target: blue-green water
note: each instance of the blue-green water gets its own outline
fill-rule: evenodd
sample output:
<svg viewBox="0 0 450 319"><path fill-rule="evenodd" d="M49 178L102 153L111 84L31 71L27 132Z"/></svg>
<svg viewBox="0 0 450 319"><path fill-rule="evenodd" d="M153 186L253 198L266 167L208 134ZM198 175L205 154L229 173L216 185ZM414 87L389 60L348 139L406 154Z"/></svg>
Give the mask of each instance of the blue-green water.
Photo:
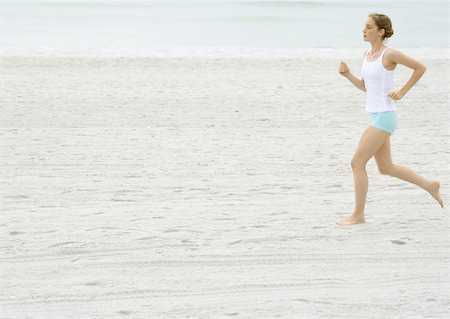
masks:
<svg viewBox="0 0 450 319"><path fill-rule="evenodd" d="M360 48L368 46L362 40L362 28L369 12L380 12L389 15L393 21L394 35L389 41L389 45L397 47L420 48L449 48L449 0L377 1L351 0L321 1L240 1L236 0L182 1L166 1L138 0L124 1L89 0L17 1L0 1L0 50L11 52L18 51L31 52L39 50L77 52L88 50L96 52L113 52L119 50L142 52L154 48L183 48L187 47L216 48Z"/></svg>

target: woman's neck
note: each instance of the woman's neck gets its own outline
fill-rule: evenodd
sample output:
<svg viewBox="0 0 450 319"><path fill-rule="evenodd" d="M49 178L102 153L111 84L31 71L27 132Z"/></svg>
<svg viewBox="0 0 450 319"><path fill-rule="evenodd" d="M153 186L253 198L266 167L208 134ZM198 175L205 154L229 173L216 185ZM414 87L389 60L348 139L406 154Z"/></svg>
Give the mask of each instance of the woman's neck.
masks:
<svg viewBox="0 0 450 319"><path fill-rule="evenodd" d="M382 43L371 43L372 48L371 51L372 54L377 53L381 51L385 48L385 45Z"/></svg>

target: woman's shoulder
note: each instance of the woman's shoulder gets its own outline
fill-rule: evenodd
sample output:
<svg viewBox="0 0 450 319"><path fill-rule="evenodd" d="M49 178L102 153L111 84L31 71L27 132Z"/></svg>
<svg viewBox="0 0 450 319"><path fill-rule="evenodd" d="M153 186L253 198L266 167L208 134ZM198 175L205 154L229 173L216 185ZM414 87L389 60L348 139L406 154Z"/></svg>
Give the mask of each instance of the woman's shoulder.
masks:
<svg viewBox="0 0 450 319"><path fill-rule="evenodd" d="M402 52L396 49L388 47L385 50L384 56L388 63L393 63L391 64L398 63L399 63L404 56L405 58L405 54Z"/></svg>
<svg viewBox="0 0 450 319"><path fill-rule="evenodd" d="M390 48L385 52L385 55L388 63L397 64L401 64L409 67L414 68L414 66L420 65L420 62L419 62L412 57L405 53L401 51Z"/></svg>
<svg viewBox="0 0 450 319"><path fill-rule="evenodd" d="M393 48L389 47L388 46L385 50L385 51L384 55L388 58L393 58L402 54L403 54L402 52Z"/></svg>

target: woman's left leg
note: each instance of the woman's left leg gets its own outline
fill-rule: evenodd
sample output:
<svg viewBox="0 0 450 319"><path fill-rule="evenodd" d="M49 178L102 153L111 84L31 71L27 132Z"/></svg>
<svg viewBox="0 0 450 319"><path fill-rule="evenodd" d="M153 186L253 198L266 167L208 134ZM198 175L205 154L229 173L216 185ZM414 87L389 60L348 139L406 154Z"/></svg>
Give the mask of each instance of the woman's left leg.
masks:
<svg viewBox="0 0 450 319"><path fill-rule="evenodd" d="M369 126L362 135L356 151L351 162L354 177L355 199L355 208L352 215L336 223L341 226L363 223L365 222L364 213L365 206L368 189L368 179L366 171L366 164L377 152L389 138L390 133L371 126Z"/></svg>

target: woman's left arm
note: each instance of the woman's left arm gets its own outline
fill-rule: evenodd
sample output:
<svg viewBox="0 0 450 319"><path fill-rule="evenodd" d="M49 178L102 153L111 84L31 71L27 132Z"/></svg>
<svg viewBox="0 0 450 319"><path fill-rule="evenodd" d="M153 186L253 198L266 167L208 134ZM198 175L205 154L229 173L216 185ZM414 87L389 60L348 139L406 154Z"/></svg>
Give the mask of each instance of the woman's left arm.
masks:
<svg viewBox="0 0 450 319"><path fill-rule="evenodd" d="M400 100L419 80L425 72L427 68L423 64L416 60L399 51L391 49L390 52L386 52L388 60L393 64L400 64L410 68L414 70L414 71L410 78L402 88L398 91L392 92L387 95L394 100Z"/></svg>

